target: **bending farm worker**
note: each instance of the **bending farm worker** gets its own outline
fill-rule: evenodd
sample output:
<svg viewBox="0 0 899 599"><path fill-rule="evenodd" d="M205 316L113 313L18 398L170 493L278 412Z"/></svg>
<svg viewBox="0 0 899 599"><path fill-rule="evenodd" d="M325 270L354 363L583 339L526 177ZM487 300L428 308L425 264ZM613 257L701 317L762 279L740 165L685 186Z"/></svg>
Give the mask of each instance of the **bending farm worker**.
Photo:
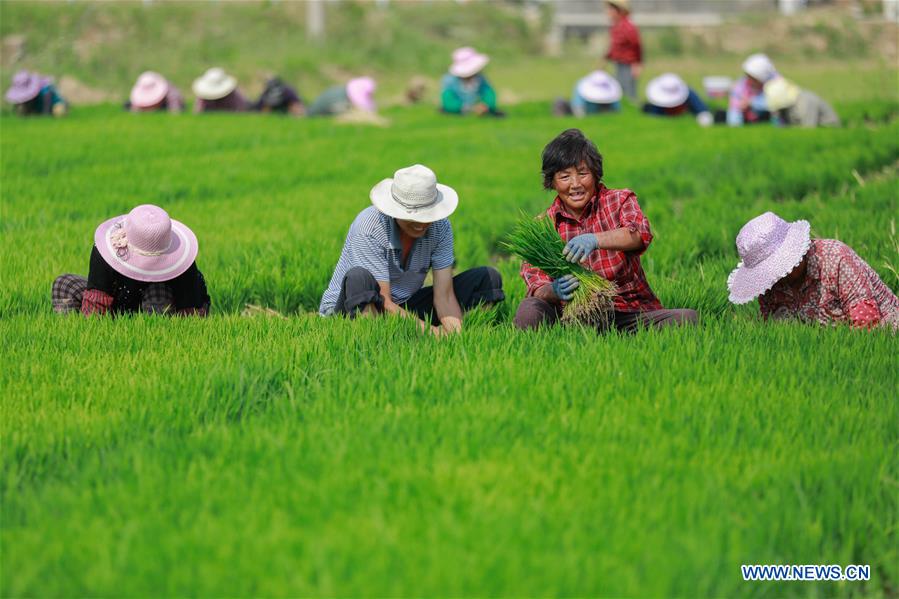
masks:
<svg viewBox="0 0 899 599"><path fill-rule="evenodd" d="M441 109L443 113L464 115L471 114L479 116L503 116L502 112L498 110L496 93L482 72L489 62L489 57L470 47L462 47L452 53L452 63L447 74L443 78L441 84Z"/></svg>
<svg viewBox="0 0 899 599"><path fill-rule="evenodd" d="M141 74L130 92L129 99L124 108L133 112L167 111L173 113L180 113L184 108L184 101L180 91L161 75L151 71L147 71Z"/></svg>
<svg viewBox="0 0 899 599"><path fill-rule="evenodd" d="M194 113L211 112L244 112L249 110L250 104L238 87L237 79L229 75L221 68L211 68L193 82L192 89L197 98L194 108Z"/></svg>
<svg viewBox="0 0 899 599"><path fill-rule="evenodd" d="M68 110L68 106L49 78L22 69L13 76L12 85L7 91L5 95L6 100L12 104L17 115L24 116L41 115L58 117L65 116Z"/></svg>
<svg viewBox="0 0 899 599"><path fill-rule="evenodd" d="M341 254L328 287L321 300L319 311L321 315L373 316L386 313L414 318L421 329L439 336L461 331L463 311L482 305L488 305L504 300L501 275L493 267L478 267L453 276L454 254L453 231L448 218L457 208L458 196L452 188L438 183L433 171L420 164L397 170L393 178L384 179L370 191L372 205L360 212L351 225ZM422 287L429 269L433 274L433 287Z"/></svg>
<svg viewBox="0 0 899 599"><path fill-rule="evenodd" d="M273 77L268 80L262 93L256 103L252 106L253 110L265 113L276 112L293 116L303 116L306 111L304 102L295 89L285 83L278 77Z"/></svg>
<svg viewBox="0 0 899 599"><path fill-rule="evenodd" d="M809 222L802 220L790 223L772 212L766 212L748 222L739 232L736 243L741 261L728 278L729 300L736 304L744 304L758 297L761 315L766 319L795 319L823 324L849 323L852 327L865 328L881 326L899 330L899 299L883 282L876 272L847 245L835 239L811 239Z"/></svg>
<svg viewBox="0 0 899 599"><path fill-rule="evenodd" d="M840 120L837 114L829 104L817 95L801 88L794 83L782 77L778 77L766 83L764 87L764 94L768 106L772 114L777 115L779 123L785 126L799 126L808 128L823 127L836 127L840 125Z"/></svg>
<svg viewBox="0 0 899 599"><path fill-rule="evenodd" d="M162 208L152 205L139 205L126 214L102 222L95 231L88 278L70 274L60 275L52 285L53 309L59 313L80 311L85 315L134 313L139 312L206 316L210 305L205 280L195 263L198 247L196 236L187 226L170 218Z"/></svg>
<svg viewBox="0 0 899 599"><path fill-rule="evenodd" d="M644 113L666 117L679 116L688 112L694 115L698 123L705 128L714 124L714 118L707 106L698 93L692 88L680 77L672 73L666 73L651 80L647 86L646 94L647 102L643 107Z"/></svg>
<svg viewBox="0 0 899 599"><path fill-rule="evenodd" d="M637 101L637 84L642 70L643 54L639 30L630 19L630 0L607 0L606 4L608 17L611 24L610 31L610 46L605 58L614 63L616 76L622 88L625 95L633 101Z"/></svg>
<svg viewBox="0 0 899 599"><path fill-rule="evenodd" d="M570 112L576 116L581 117L608 112L618 112L621 106L620 102L623 94L622 87L616 79L604 71L597 70L582 78L577 83L573 91L570 106Z"/></svg>
<svg viewBox="0 0 899 599"><path fill-rule="evenodd" d="M744 76L735 82L730 93L726 121L729 126L739 127L743 125L771 121L771 115L767 106L763 90L765 83L777 77L778 73L770 59L764 54L759 53L749 56L742 65Z"/></svg>
<svg viewBox="0 0 899 599"><path fill-rule="evenodd" d="M377 88L376 81L370 77L357 77L345 84L333 86L324 91L309 107L307 114L311 116L335 116L342 115L354 110L367 114L373 115L377 109L374 99L374 93Z"/></svg>
<svg viewBox="0 0 899 599"><path fill-rule="evenodd" d="M642 326L661 327L675 324L696 323L696 311L685 309L665 310L649 286L639 259L653 239L649 222L643 213L633 192L627 189L610 189L602 184L603 170L602 157L594 144L579 129L570 129L559 135L545 147L542 157L543 184L545 189L553 189L557 195L545 213L566 245L562 251L569 261L577 262L615 284L619 292L614 301L613 326L619 330L632 331ZM524 261L520 270L527 287L527 296L520 305L514 319L515 326L524 329L555 325L561 317L564 304L580 283L570 275L554 280L541 270Z"/></svg>

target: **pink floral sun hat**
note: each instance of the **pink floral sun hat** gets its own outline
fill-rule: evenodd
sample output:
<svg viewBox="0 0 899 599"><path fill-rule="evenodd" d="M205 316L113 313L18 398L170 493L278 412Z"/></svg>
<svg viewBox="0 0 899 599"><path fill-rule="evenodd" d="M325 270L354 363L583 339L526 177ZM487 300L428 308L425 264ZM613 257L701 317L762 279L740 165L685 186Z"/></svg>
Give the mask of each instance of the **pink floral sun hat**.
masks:
<svg viewBox="0 0 899 599"><path fill-rule="evenodd" d="M808 251L811 243L809 222L804 220L789 223L774 213L769 211L749 221L740 231L735 242L741 259L737 267L728 277L729 299L733 304L744 304L768 291L772 286L791 272L802 260Z"/></svg>
<svg viewBox="0 0 899 599"><path fill-rule="evenodd" d="M370 77L359 77L350 80L347 84L346 89L347 95L349 100L354 107L364 111L373 112L377 109L374 100L373 95L377 87L376 81Z"/></svg>
<svg viewBox="0 0 899 599"><path fill-rule="evenodd" d="M129 278L145 282L165 282L183 274L195 261L198 251L197 239L193 232L183 224L170 218L162 208L152 205L139 205L128 213L105 221L95 231L94 242L102 258L116 271Z"/></svg>
<svg viewBox="0 0 899 599"><path fill-rule="evenodd" d="M36 73L30 72L26 70L20 70L13 76L12 85L6 93L5 97L11 104L22 104L32 100L38 96L41 89L50 81Z"/></svg>
<svg viewBox="0 0 899 599"><path fill-rule="evenodd" d="M486 55L478 52L472 47L463 47L455 50L452 54L452 64L449 69L450 74L463 78L471 77L477 74L483 70L489 62L490 58Z"/></svg>
<svg viewBox="0 0 899 599"><path fill-rule="evenodd" d="M157 73L150 71L146 71L140 75L130 94L130 101L133 106L139 108L147 108L159 104L166 96L169 90L169 84L163 76Z"/></svg>

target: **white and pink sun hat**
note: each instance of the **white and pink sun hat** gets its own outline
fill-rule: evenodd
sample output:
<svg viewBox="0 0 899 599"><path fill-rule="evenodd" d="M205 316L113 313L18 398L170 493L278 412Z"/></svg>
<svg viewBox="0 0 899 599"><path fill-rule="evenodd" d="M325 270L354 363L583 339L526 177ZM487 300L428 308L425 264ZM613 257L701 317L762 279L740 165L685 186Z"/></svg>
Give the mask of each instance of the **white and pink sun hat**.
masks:
<svg viewBox="0 0 899 599"><path fill-rule="evenodd" d="M94 242L102 258L115 270L126 277L143 282L165 282L183 274L195 261L198 251L197 239L193 232L183 224L174 220L160 207L150 204L137 206L128 213L105 221L95 231Z"/></svg>
<svg viewBox="0 0 899 599"><path fill-rule="evenodd" d="M130 93L130 101L133 106L139 108L146 108L154 106L160 103L167 96L169 89L169 83L163 76L155 72L147 71L140 75Z"/></svg>
<svg viewBox="0 0 899 599"><path fill-rule="evenodd" d="M452 64L449 69L449 73L457 77L466 78L474 76L483 70L489 62L490 58L486 55L478 52L472 47L463 47L455 50L452 54Z"/></svg>
<svg viewBox="0 0 899 599"><path fill-rule="evenodd" d="M774 213L769 211L749 221L740 231L735 242L741 259L737 267L728 277L729 300L735 304L744 304L768 291L772 286L791 272L802 260L808 251L811 243L809 222L804 220L789 223Z"/></svg>
<svg viewBox="0 0 899 599"><path fill-rule="evenodd" d="M689 96L689 88L685 81L677 75L672 73L665 73L651 80L648 84L646 90L647 101L651 104L663 108L672 108L677 107L685 103Z"/></svg>
<svg viewBox="0 0 899 599"><path fill-rule="evenodd" d="M370 77L359 77L350 80L347 84L346 89L347 95L350 102L354 107L364 111L373 112L377 109L373 96L377 86L376 81Z"/></svg>
<svg viewBox="0 0 899 599"><path fill-rule="evenodd" d="M599 104L613 104L621 100L622 96L622 88L620 84L616 79L606 72L601 70L597 70L582 78L577 84L577 92L583 99L589 102Z"/></svg>

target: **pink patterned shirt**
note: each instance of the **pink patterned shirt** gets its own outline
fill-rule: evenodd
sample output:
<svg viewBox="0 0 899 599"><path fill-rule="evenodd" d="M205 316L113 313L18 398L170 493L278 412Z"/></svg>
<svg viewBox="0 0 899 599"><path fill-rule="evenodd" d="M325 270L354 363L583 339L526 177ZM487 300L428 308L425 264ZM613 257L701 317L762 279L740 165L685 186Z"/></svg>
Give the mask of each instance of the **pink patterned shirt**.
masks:
<svg viewBox="0 0 899 599"><path fill-rule="evenodd" d="M837 240L823 239L813 239L807 256L808 260L805 277L798 289L789 287L784 280L779 281L768 291L758 298L763 318L785 319L795 318L808 322L817 322L825 325L846 322L854 327L869 328L880 325L899 330L899 299L884 283L874 270L847 245Z"/></svg>

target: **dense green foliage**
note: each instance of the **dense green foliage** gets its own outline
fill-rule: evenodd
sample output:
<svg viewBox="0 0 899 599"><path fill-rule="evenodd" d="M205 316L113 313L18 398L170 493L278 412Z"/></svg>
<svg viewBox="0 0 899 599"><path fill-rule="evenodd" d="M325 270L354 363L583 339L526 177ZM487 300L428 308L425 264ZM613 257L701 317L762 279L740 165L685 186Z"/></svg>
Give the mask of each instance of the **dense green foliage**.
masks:
<svg viewBox="0 0 899 599"><path fill-rule="evenodd" d="M546 103L515 106L505 121L441 118L429 108L389 112L393 126L383 129L247 115L128 115L106 108L80 110L64 121L0 119L2 239L0 302L2 424L0 594L7 596L314 595L365 596L602 595L682 596L887 595L899 586L899 425L897 339L888 333L758 322L755 304L735 309L726 300L725 278L737 261L733 240L742 223L765 210L811 221L815 235L847 241L896 289L899 285L895 221L899 126L896 122L826 131L700 129L689 119L664 122L628 112L584 121L551 118ZM604 153L607 185L635 190L656 236L643 261L650 282L665 306L698 308L702 326L624 336L565 329L524 333L512 330L510 314L525 293L517 265L499 246L522 210L535 215L552 200L540 187L540 151L558 131L580 125ZM504 274L508 299L498 311L469 316L461 337L439 340L419 335L410 322L388 319L354 322L313 316L348 229L375 182L416 161L428 165L461 195L453 220L459 269L493 262ZM195 230L201 243L198 264L209 282L214 314L209 319L59 317L50 313L49 284L60 272L86 273L93 230L100 221L142 202L158 203ZM859 563L873 566L870 583L743 583L738 569L742 563ZM238 316L247 301L278 309L287 319ZM879 110L876 104L841 104L842 113Z"/></svg>

